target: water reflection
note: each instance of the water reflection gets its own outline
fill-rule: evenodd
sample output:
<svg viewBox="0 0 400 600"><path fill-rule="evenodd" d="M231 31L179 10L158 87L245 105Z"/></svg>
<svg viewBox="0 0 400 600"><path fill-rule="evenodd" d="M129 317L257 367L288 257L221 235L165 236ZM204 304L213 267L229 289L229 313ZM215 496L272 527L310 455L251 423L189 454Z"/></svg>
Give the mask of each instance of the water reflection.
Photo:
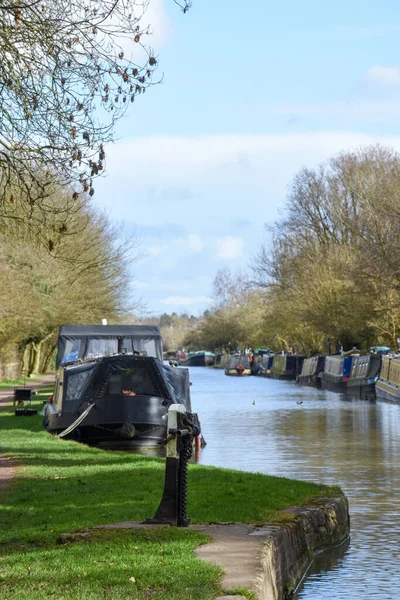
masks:
<svg viewBox="0 0 400 600"><path fill-rule="evenodd" d="M304 587L306 580L316 576L318 577L322 576L331 575L333 570L340 569L343 563L344 558L349 549L350 541L349 537L344 543L329 550L318 553L315 557L303 579L300 583L296 591L295 597L298 598Z"/></svg>
<svg viewBox="0 0 400 600"><path fill-rule="evenodd" d="M200 463L302 479L340 486L350 500L352 534L350 546L324 553L315 561L297 595L298 599L337 599L361 597L387 600L400 597L400 575L397 568L400 556L398 539L400 532L400 406L395 404L349 397L332 392L297 386L294 382L285 382L260 378L228 378L222 371L204 368L191 368L193 408L199 413L205 438L208 444L201 452Z"/></svg>

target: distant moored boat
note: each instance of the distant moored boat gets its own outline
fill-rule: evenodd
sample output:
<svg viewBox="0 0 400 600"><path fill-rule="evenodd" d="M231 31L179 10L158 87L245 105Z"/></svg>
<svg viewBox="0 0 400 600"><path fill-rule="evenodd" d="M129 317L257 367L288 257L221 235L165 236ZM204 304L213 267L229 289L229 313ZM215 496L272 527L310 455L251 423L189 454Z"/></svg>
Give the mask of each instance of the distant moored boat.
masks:
<svg viewBox="0 0 400 600"><path fill-rule="evenodd" d="M387 355L382 357L382 362L380 374L375 386L376 390L376 396L379 398L400 403L400 356L393 356Z"/></svg>
<svg viewBox="0 0 400 600"><path fill-rule="evenodd" d="M234 355L230 357L228 363L225 369L225 374L231 376L246 376L252 374L250 362L248 355Z"/></svg>
<svg viewBox="0 0 400 600"><path fill-rule="evenodd" d="M213 366L215 359L215 354L211 352L205 351L201 351L197 352L191 353L186 357L179 360L179 364L186 367L201 366Z"/></svg>
<svg viewBox="0 0 400 600"><path fill-rule="evenodd" d="M353 357L350 376L347 382L347 392L354 395L355 394L362 397L376 394L375 393L375 387L381 367L382 358L382 354L377 353L373 354L367 354Z"/></svg>
<svg viewBox="0 0 400 600"><path fill-rule="evenodd" d="M294 354L275 354L274 356L270 374L271 378L286 380L295 380L301 372L302 366L305 356Z"/></svg>
<svg viewBox="0 0 400 600"><path fill-rule="evenodd" d="M321 381L320 377L321 373L324 369L326 356L316 356L310 357L305 359L303 363L301 372L298 378L298 383L301 385L308 385L313 386L319 388L321 387Z"/></svg>

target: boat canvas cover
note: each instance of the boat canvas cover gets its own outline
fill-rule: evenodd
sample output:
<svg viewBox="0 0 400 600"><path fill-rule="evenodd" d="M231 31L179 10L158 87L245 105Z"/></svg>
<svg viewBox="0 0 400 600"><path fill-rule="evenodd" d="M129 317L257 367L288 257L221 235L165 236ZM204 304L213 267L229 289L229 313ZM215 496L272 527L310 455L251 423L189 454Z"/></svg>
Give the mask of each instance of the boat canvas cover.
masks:
<svg viewBox="0 0 400 600"><path fill-rule="evenodd" d="M342 377L343 375L344 358L341 356L328 356L326 357L324 373L339 377Z"/></svg>
<svg viewBox="0 0 400 600"><path fill-rule="evenodd" d="M305 359L303 363L301 372L301 376L307 376L311 377L312 375L316 374L320 357L318 356L313 356L315 357L310 357Z"/></svg>
<svg viewBox="0 0 400 600"><path fill-rule="evenodd" d="M190 391L189 370L185 368L170 367L163 364L162 368L165 378L166 378L169 391L175 403L180 403L185 405L187 412L192 412L191 405Z"/></svg>
<svg viewBox="0 0 400 600"><path fill-rule="evenodd" d="M58 346L57 367L64 363L73 361L82 358L102 356L106 353L110 355L118 353L118 340L122 340L122 346L127 353L142 352L161 361L163 360L163 352L162 339L159 327L144 325L64 325L59 329Z"/></svg>

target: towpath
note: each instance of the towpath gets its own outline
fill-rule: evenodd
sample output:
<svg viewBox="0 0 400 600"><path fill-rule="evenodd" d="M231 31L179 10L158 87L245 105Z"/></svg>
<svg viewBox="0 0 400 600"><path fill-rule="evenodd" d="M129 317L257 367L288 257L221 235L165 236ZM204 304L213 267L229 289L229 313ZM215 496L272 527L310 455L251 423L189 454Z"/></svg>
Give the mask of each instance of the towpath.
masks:
<svg viewBox="0 0 400 600"><path fill-rule="evenodd" d="M29 379L25 382L25 386L29 388L36 389L48 385L53 385L55 378L55 373L44 374L40 379L35 380L31 382ZM12 402L14 393L14 387L24 387L22 386L9 386L11 387L1 388L0 391L0 406L4 406Z"/></svg>
<svg viewBox="0 0 400 600"><path fill-rule="evenodd" d="M0 496L8 487L13 476L14 476L17 464L7 457L0 455ZM26 381L26 387L34 389L44 386L53 384L55 379L55 373L51 373L42 376L40 379L33 381ZM21 387L19 386L12 386L0 389L0 407L13 403L14 387ZM0 446L0 453L1 451L1 444Z"/></svg>

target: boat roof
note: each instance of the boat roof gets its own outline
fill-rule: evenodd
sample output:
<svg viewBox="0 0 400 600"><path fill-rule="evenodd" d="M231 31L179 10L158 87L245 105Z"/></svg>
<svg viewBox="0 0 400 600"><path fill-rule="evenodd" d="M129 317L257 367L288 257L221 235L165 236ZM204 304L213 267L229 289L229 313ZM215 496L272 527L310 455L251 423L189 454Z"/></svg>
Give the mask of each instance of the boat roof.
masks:
<svg viewBox="0 0 400 600"><path fill-rule="evenodd" d="M163 352L162 339L159 327L148 325L62 325L59 330L57 367L67 360L71 360L68 355L74 355L74 359L106 354L102 350L112 354L118 351L113 347L116 343L118 347L118 340L123 340L124 347L128 346L127 351L138 351L163 361ZM106 341L102 346L101 340Z"/></svg>

